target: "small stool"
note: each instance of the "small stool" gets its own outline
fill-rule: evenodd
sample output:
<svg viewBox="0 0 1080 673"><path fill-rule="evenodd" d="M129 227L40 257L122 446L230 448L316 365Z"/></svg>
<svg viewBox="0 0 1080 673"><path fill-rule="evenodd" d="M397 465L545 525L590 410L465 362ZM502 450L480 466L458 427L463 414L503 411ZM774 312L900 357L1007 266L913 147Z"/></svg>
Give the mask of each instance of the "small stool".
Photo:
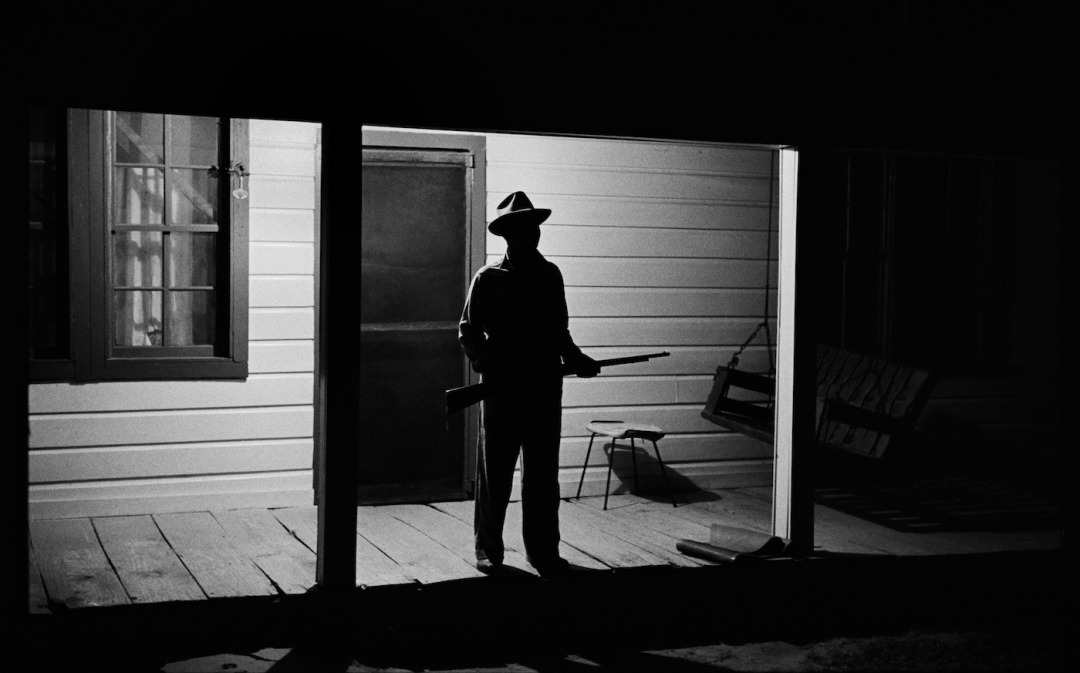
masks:
<svg viewBox="0 0 1080 673"><path fill-rule="evenodd" d="M658 449L657 440L666 435L658 426L634 423L625 423L621 421L592 421L587 426L587 430L592 433L584 463L576 498L579 499L594 439L598 435L602 435L612 437L611 450L608 454L608 461L609 465L605 490L604 511L607 507L614 452L616 446L615 439L629 439L633 466L635 492L638 488L638 474L637 469L635 439L648 440L653 443L656 456L673 506L677 506L674 495L671 489L666 470Z"/></svg>

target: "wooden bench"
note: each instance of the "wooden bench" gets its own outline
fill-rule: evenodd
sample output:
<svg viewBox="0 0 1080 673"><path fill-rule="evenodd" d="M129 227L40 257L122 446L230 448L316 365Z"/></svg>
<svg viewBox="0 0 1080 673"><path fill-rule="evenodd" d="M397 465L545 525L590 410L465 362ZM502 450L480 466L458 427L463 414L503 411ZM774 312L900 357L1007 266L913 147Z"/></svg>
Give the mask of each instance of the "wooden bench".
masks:
<svg viewBox="0 0 1080 673"><path fill-rule="evenodd" d="M819 346L817 356L817 397L816 434L819 446L870 459L879 459L909 438L928 398L933 384L933 376L929 371L896 363L824 344ZM723 427L769 442L774 438L772 400L775 383L771 377L718 366L712 391L701 414L705 418Z"/></svg>

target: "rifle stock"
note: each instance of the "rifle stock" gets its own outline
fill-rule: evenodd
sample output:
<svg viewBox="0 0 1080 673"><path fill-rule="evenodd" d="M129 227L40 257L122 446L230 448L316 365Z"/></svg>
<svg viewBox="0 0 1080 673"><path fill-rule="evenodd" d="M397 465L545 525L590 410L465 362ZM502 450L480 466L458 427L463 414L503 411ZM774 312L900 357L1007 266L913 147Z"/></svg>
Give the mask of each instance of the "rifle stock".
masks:
<svg viewBox="0 0 1080 673"><path fill-rule="evenodd" d="M446 390L446 414L450 415L458 412L465 408L481 401L486 397L487 391L485 384L482 382L465 386ZM595 361L600 368L607 366L614 366L648 361L650 359L668 356L669 352L660 353ZM574 373L574 369L566 364L562 366L562 375L566 376Z"/></svg>

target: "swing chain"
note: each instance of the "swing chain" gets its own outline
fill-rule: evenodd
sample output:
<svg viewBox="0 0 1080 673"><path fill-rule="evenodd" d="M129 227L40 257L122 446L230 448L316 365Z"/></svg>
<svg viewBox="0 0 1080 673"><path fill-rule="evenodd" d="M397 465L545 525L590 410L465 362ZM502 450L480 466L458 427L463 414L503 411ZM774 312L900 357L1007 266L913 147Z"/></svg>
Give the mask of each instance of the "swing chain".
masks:
<svg viewBox="0 0 1080 673"><path fill-rule="evenodd" d="M728 369L732 369L737 368L739 360L739 356L746 350L749 345L756 337L763 327L767 327L767 320L759 324L750 336L742 345L736 353L732 357L727 366Z"/></svg>
<svg viewBox="0 0 1080 673"><path fill-rule="evenodd" d="M749 337L732 357L727 366L728 370L737 368L740 356L764 327L766 331L766 350L769 357L768 377L775 378L776 369L772 351L772 344L768 328L771 261L773 183L770 179L769 186L769 220L766 228L767 238L765 254L766 263L763 320ZM770 406L773 398L770 395ZM771 161L775 162L775 155Z"/></svg>

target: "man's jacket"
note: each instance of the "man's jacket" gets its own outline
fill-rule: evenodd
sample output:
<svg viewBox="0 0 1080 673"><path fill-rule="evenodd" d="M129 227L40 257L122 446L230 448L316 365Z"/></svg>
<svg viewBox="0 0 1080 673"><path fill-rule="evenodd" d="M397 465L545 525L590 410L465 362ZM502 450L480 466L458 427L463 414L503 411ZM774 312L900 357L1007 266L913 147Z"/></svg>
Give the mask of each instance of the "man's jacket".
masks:
<svg viewBox="0 0 1080 673"><path fill-rule="evenodd" d="M574 343L568 329L568 313L562 276L557 266L536 253L535 258L527 264L515 263L507 255L500 261L481 268L473 278L459 325L459 340L475 371L485 374L485 379L511 379L558 374L562 360L571 365L584 356Z"/></svg>

